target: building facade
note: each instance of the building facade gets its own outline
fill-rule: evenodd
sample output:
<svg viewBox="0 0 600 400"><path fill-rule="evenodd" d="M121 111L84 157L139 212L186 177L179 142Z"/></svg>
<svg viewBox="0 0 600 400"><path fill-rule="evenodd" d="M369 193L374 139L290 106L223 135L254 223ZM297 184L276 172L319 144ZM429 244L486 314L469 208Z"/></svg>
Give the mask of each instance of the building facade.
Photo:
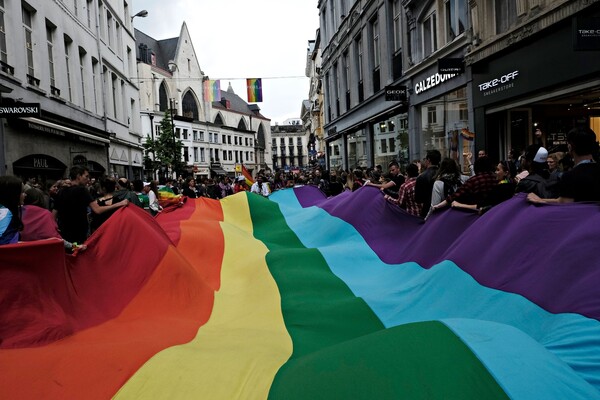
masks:
<svg viewBox="0 0 600 400"><path fill-rule="evenodd" d="M591 104L597 97L598 55L597 38L582 35L577 32L596 32L598 1L511 0L473 1L461 0L319 0L324 100L324 128L329 168L351 169L357 166L384 165L394 158L402 164L422 159L427 150L435 148L464 165L465 154L483 148L496 158L505 158L510 149L520 150L533 141L534 126L542 126L550 147L560 144L568 127L578 123L596 125L593 108L573 114L556 115L557 104Z"/></svg>
<svg viewBox="0 0 600 400"><path fill-rule="evenodd" d="M220 100L214 101L205 95L203 82L211 79L201 69L186 24L183 23L179 37L162 40L152 38L136 29L138 69L140 84L141 118L144 135L153 138L160 134L161 121L170 115L168 111L172 110L172 125L175 136L183 145L181 157L186 169L177 173L185 176L192 175L199 178L223 175L233 176L242 164L250 171L268 168L269 164L264 160L270 160L270 149L265 146L270 140L270 120L262 115L258 106L254 104L249 104L236 95L230 85L227 90L220 90ZM146 171L147 175L162 175L160 171Z"/></svg>
<svg viewBox="0 0 600 400"><path fill-rule="evenodd" d="M472 103L474 110L474 127L477 145L490 150L491 155L499 159L506 159L508 150L513 149L518 153L532 142L535 129L540 128L543 133L543 142L549 151L566 151L566 134L571 128L582 125L592 128L600 140L600 3L596 1L519 1L507 8L493 8L485 1L471 2L471 13L475 22L473 40L465 59L472 69Z"/></svg>
<svg viewBox="0 0 600 400"><path fill-rule="evenodd" d="M323 91L321 75L322 65L320 43L320 33L317 29L316 39L308 42L307 54L306 75L309 79L309 96L307 100L303 101L301 116L302 122L305 129L309 135L308 141L309 163L312 165L326 166L326 145L324 137L323 125L324 121L323 104Z"/></svg>
<svg viewBox="0 0 600 400"><path fill-rule="evenodd" d="M282 170L287 172L304 170L312 165L309 162L309 141L310 136L303 124L302 119L287 119L280 125L276 125L271 128L271 141L273 170Z"/></svg>
<svg viewBox="0 0 600 400"><path fill-rule="evenodd" d="M0 5L0 81L2 85L2 107L13 107L25 104L39 104L39 113L27 116L9 115L2 125L2 169L7 173L48 182L66 176L68 168L74 165L86 165L93 176L112 174L130 178L141 177L142 165L141 127L139 121L139 98L135 76L134 38L131 23L130 2L91 0L67 3L43 0L17 1L1 0Z"/></svg>

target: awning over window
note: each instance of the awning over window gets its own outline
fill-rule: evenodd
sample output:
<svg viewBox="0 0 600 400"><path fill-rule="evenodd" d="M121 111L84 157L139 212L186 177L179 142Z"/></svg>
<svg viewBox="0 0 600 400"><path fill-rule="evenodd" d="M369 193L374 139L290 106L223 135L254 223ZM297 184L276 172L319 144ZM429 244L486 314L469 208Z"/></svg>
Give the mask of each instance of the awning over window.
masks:
<svg viewBox="0 0 600 400"><path fill-rule="evenodd" d="M226 176L227 174L227 172L221 168L211 168L211 171L216 175L222 175Z"/></svg>

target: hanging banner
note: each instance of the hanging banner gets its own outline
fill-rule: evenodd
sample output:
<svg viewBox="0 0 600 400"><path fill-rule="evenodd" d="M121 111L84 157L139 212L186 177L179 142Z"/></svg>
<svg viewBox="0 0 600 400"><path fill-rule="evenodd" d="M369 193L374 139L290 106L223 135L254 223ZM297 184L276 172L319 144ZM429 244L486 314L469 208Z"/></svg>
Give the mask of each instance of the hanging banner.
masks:
<svg viewBox="0 0 600 400"><path fill-rule="evenodd" d="M262 82L261 78L248 78L247 81L247 87L248 103L263 102L262 95Z"/></svg>
<svg viewBox="0 0 600 400"><path fill-rule="evenodd" d="M204 100L209 102L216 101L221 101L220 80L207 80L203 82L204 86Z"/></svg>

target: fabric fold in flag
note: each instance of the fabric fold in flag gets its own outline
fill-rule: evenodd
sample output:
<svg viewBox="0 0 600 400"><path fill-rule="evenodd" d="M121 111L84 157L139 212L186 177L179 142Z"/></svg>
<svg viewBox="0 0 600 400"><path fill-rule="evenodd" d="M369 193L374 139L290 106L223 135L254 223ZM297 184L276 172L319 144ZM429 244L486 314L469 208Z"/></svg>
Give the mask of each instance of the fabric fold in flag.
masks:
<svg viewBox="0 0 600 400"><path fill-rule="evenodd" d="M133 205L119 210L86 242L88 250L66 257L60 239L0 246L0 365L6 366L0 379L0 398L88 399L201 398L304 399L308 398L395 399L600 399L600 275L595 243L600 232L598 205L532 206L520 195L493 208L483 215L451 209L435 214L425 222L388 203L376 188L365 187L327 199L317 187L306 186L276 191L267 198L246 191L221 199L188 199L153 218ZM532 231L537 232L535 245L527 245Z"/></svg>
<svg viewBox="0 0 600 400"><path fill-rule="evenodd" d="M262 78L247 78L247 95L249 103L261 102L263 101L262 88Z"/></svg>

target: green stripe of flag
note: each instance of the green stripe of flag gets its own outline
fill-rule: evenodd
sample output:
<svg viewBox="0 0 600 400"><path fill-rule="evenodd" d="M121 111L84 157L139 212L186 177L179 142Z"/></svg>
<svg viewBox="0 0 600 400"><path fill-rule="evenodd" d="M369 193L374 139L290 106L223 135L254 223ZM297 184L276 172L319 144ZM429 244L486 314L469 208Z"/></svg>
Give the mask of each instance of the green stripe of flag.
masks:
<svg viewBox="0 0 600 400"><path fill-rule="evenodd" d="M263 242L269 250L267 264L280 290L284 320L294 346L292 357L278 372L270 392L270 398L300 399L363 398L367 399L398 398L422 399L429 398L451 399L474 398L508 398L473 353L444 325L438 322L417 323L386 329L381 322L361 298L357 298L341 280L333 274L319 251L306 248L287 224L277 204L258 196L248 195L255 237Z"/></svg>

